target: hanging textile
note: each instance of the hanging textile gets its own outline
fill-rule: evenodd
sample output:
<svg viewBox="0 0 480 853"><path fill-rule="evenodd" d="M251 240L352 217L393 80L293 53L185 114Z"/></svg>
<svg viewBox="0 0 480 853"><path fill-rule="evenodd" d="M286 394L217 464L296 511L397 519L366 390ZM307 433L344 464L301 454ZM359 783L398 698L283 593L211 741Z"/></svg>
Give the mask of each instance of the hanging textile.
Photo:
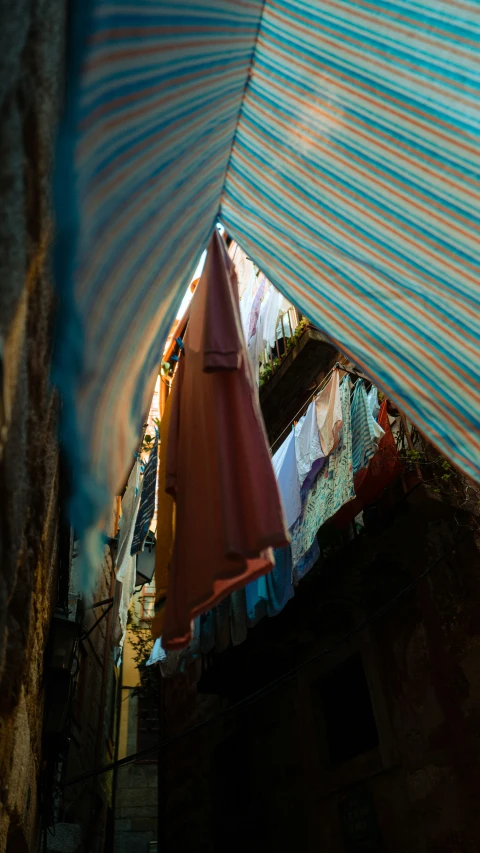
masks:
<svg viewBox="0 0 480 853"><path fill-rule="evenodd" d="M258 276L257 283L257 289L252 304L249 319L248 331L246 337L247 343L256 332L260 311L261 305L268 283L262 273Z"/></svg>
<svg viewBox="0 0 480 853"><path fill-rule="evenodd" d="M297 565L313 543L320 526L346 503L355 497L353 481L352 450L352 439L350 413L350 393L351 385L350 378L346 374L340 387L340 398L342 425L339 440L307 496L301 515L292 530L292 550L293 566Z"/></svg>
<svg viewBox="0 0 480 853"><path fill-rule="evenodd" d="M323 460L325 456L320 443L320 437L317 420L315 402L312 400L306 412L300 419L295 427L295 446L298 475L301 487L303 486L315 463L319 460ZM317 474L321 466L317 466Z"/></svg>
<svg viewBox="0 0 480 853"><path fill-rule="evenodd" d="M370 460L374 455L377 448L375 425L364 384L363 379L358 379L355 386L351 408L352 442L352 454L353 470L354 476L360 469L366 468Z"/></svg>
<svg viewBox="0 0 480 853"><path fill-rule="evenodd" d="M288 541L280 498L273 470L241 328L235 273L221 237L215 229L201 278L192 301L190 320L184 339L184 354L180 360L172 396L172 408L168 441L166 486L176 500L175 538L170 569L163 639L164 648L179 648L188 643L190 619L213 606L235 589L270 570L274 562L271 548L286 545Z"/></svg>
<svg viewBox="0 0 480 853"><path fill-rule="evenodd" d="M158 435L156 435L149 457L144 470L141 500L139 506L131 548L131 554L134 555L143 549L144 545L153 517L155 509L155 498L157 482L158 442Z"/></svg>
<svg viewBox="0 0 480 853"><path fill-rule="evenodd" d="M292 428L285 440L272 458L272 463L284 509L286 524L288 528L291 528L299 516L301 511L300 484L298 476L296 454L296 443L295 434Z"/></svg>
<svg viewBox="0 0 480 853"><path fill-rule="evenodd" d="M248 259L245 253L233 240L228 248L228 253L232 260L236 270L238 282L238 290L241 308L242 326L245 329L243 321L244 317L243 308L247 303L244 302L245 298L245 294L248 287L252 289L253 279L255 273L252 261ZM250 298L250 308L252 300Z"/></svg>
<svg viewBox="0 0 480 853"><path fill-rule="evenodd" d="M368 404L373 418L374 426L375 439L378 443L384 435L384 431L378 422L378 417L380 409L380 405L378 399L378 389L372 384L367 396L368 398Z"/></svg>
<svg viewBox="0 0 480 853"><path fill-rule="evenodd" d="M123 581L127 577L135 575L136 557L132 555L131 550L142 491L142 461L137 458L131 471L121 505L121 516L119 526L119 536L118 551L116 563L116 576L119 581Z"/></svg>
<svg viewBox="0 0 480 853"><path fill-rule="evenodd" d="M252 0L238 5L227 0L140 0L132 5L120 0L73 0L68 90L56 161L57 248L55 269L59 300L55 378L63 394L63 437L73 470L72 522L81 533L95 527L124 477L151 397L162 347L201 251L208 241L218 212L221 222L270 280L382 389L448 458L474 479L480 480L479 245L480 200L478 131L480 127L478 3L464 0L360 4L354 0Z"/></svg>
<svg viewBox="0 0 480 853"><path fill-rule="evenodd" d="M166 651L162 648L163 655L159 659L160 670L163 678L168 678L172 677L184 671L191 661L195 659L200 653L200 619L195 619L191 625L191 640L188 646L178 650L170 651Z"/></svg>
<svg viewBox="0 0 480 853"><path fill-rule="evenodd" d="M369 407L373 418L376 423L379 413L380 409L380 405L378 399L378 389L372 384L367 396L368 400Z"/></svg>
<svg viewBox="0 0 480 853"><path fill-rule="evenodd" d="M169 566L172 553L175 522L175 505L172 496L166 492L166 468L168 440L172 402L172 388L166 401L160 428L160 436L161 440L158 479L157 527L156 536L155 561L155 611L152 623L152 637L157 638L162 637L163 631L168 581Z"/></svg>
<svg viewBox="0 0 480 853"><path fill-rule="evenodd" d="M257 280L254 271L252 264L249 273L249 279L245 288L243 298L240 304L240 311L242 327L246 341L249 341L248 333L253 302L255 294L255 288L257 285Z"/></svg>
<svg viewBox="0 0 480 853"><path fill-rule="evenodd" d="M316 535L310 548L302 555L297 563L293 566L292 573L292 581L294 586L297 586L298 584L314 566L320 558L320 549Z"/></svg>
<svg viewBox="0 0 480 853"><path fill-rule="evenodd" d="M267 605L268 595L266 577L262 575L245 586L247 619L249 627L253 627L262 619L266 617L267 613Z"/></svg>
<svg viewBox="0 0 480 853"><path fill-rule="evenodd" d="M281 305L283 301L283 296L277 289L272 286L270 288L270 297L265 309L265 313L263 323L263 339L264 347L269 347L273 350L275 346L277 323Z"/></svg>
<svg viewBox="0 0 480 853"><path fill-rule="evenodd" d="M119 627L115 631L115 645L122 646L124 633L127 625L128 611L135 589L137 555L131 555L131 547L142 494L142 461L137 458L131 471L121 505L121 517L119 525L119 534L118 551L116 563L116 580L114 596L114 609L118 616Z"/></svg>
<svg viewBox="0 0 480 853"><path fill-rule="evenodd" d="M384 434L379 444L378 449L367 468L361 469L354 478L354 485L356 498L342 507L332 520L337 527L343 528L355 518L362 509L375 501L388 485L402 473L403 467L396 448L395 441L389 422L387 401L383 401L379 411L378 422Z"/></svg>
<svg viewBox="0 0 480 853"><path fill-rule="evenodd" d="M282 549L276 549L274 553L275 559L275 568L266 576L267 596L267 613L269 617L275 616L282 612L286 605L294 596L294 591L292 583L292 555L290 545Z"/></svg>
<svg viewBox="0 0 480 853"><path fill-rule="evenodd" d="M334 368L331 378L322 390L320 391L315 400L317 422L321 445L324 456L328 456L337 446L342 424L342 410L340 396L340 389L339 370Z"/></svg>

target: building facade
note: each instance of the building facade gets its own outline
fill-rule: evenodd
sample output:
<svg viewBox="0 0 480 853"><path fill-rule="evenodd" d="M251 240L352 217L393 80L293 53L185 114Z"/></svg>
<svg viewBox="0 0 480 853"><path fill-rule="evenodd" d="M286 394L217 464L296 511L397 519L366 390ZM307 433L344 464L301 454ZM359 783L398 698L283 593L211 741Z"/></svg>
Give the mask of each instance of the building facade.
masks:
<svg viewBox="0 0 480 853"><path fill-rule="evenodd" d="M479 788L480 650L480 574L478 492L400 419L399 449L404 471L349 524L325 524L317 535L321 556L280 615L258 622L243 644L193 660L183 671L162 680L161 761L160 794L166 849L179 853L194 847L204 853L277 850L323 851L327 853L473 853L480 850L480 825L475 804ZM259 393L268 432L272 445L338 356L308 325ZM296 400L291 402L291 388L296 387Z"/></svg>
<svg viewBox="0 0 480 853"><path fill-rule="evenodd" d="M357 537L324 548L321 562L301 583L283 613L254 627L245 643L213 657L208 666L198 661L183 675L165 682L166 718L164 736L174 740L164 752L166 815L169 850L182 851L195 842L201 851L248 850L356 851L431 853L479 850L480 834L477 809L480 696L480 561L476 531L469 516L442 502L421 483L390 506L378 505ZM194 731L176 742L175 737L187 727Z"/></svg>

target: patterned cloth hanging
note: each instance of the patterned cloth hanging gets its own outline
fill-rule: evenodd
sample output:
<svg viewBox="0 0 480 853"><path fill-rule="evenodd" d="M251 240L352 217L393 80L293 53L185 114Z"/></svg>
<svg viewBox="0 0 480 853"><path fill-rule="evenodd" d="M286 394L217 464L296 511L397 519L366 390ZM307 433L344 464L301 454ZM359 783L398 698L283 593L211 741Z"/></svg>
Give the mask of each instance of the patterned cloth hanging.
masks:
<svg viewBox="0 0 480 853"><path fill-rule="evenodd" d="M337 446L331 454L308 494L300 517L292 529L292 539L291 543L294 568L311 546L321 525L333 515L346 503L355 497L353 478L352 453L352 438L350 412L350 397L351 381L347 374L340 385L340 396L342 419L342 428Z"/></svg>
<svg viewBox="0 0 480 853"><path fill-rule="evenodd" d="M131 554L134 555L142 550L152 521L155 509L155 498L157 482L158 448L158 432L155 437L154 444L145 467L143 479L142 493L131 546Z"/></svg>
<svg viewBox="0 0 480 853"><path fill-rule="evenodd" d="M377 446L375 424L367 396L363 379L358 379L355 386L351 408L352 452L353 471L354 475L363 468L366 468L370 460L374 456Z"/></svg>

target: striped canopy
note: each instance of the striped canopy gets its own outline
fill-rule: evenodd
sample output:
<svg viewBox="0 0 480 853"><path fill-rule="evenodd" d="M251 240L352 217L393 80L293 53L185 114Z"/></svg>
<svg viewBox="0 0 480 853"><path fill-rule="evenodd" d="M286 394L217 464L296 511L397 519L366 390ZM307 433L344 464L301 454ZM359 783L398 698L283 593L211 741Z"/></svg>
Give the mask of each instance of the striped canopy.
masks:
<svg viewBox="0 0 480 853"><path fill-rule="evenodd" d="M396 403L433 443L468 475L480 480L479 306L480 8L477 0L127 0L76 0L68 105L60 136L57 177L58 242L57 279L62 304L55 374L64 396L64 425L74 473L74 521L81 531L95 525L129 469L152 394L163 344L187 284L217 220L279 288Z"/></svg>

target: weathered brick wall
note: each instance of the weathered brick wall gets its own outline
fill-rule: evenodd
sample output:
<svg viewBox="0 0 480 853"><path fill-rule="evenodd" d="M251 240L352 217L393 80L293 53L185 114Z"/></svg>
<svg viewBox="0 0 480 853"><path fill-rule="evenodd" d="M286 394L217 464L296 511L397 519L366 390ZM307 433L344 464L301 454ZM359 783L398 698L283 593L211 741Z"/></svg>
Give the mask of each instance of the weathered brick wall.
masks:
<svg viewBox="0 0 480 853"><path fill-rule="evenodd" d="M0 5L0 336L3 351L1 393L4 412L0 430L0 853L7 849L34 849L37 818L37 792L42 714L42 680L43 656L53 600L58 520L58 451L56 439L57 401L48 383L52 340L53 298L48 254L52 236L50 185L52 157L63 56L65 3L61 0L5 0Z"/></svg>

